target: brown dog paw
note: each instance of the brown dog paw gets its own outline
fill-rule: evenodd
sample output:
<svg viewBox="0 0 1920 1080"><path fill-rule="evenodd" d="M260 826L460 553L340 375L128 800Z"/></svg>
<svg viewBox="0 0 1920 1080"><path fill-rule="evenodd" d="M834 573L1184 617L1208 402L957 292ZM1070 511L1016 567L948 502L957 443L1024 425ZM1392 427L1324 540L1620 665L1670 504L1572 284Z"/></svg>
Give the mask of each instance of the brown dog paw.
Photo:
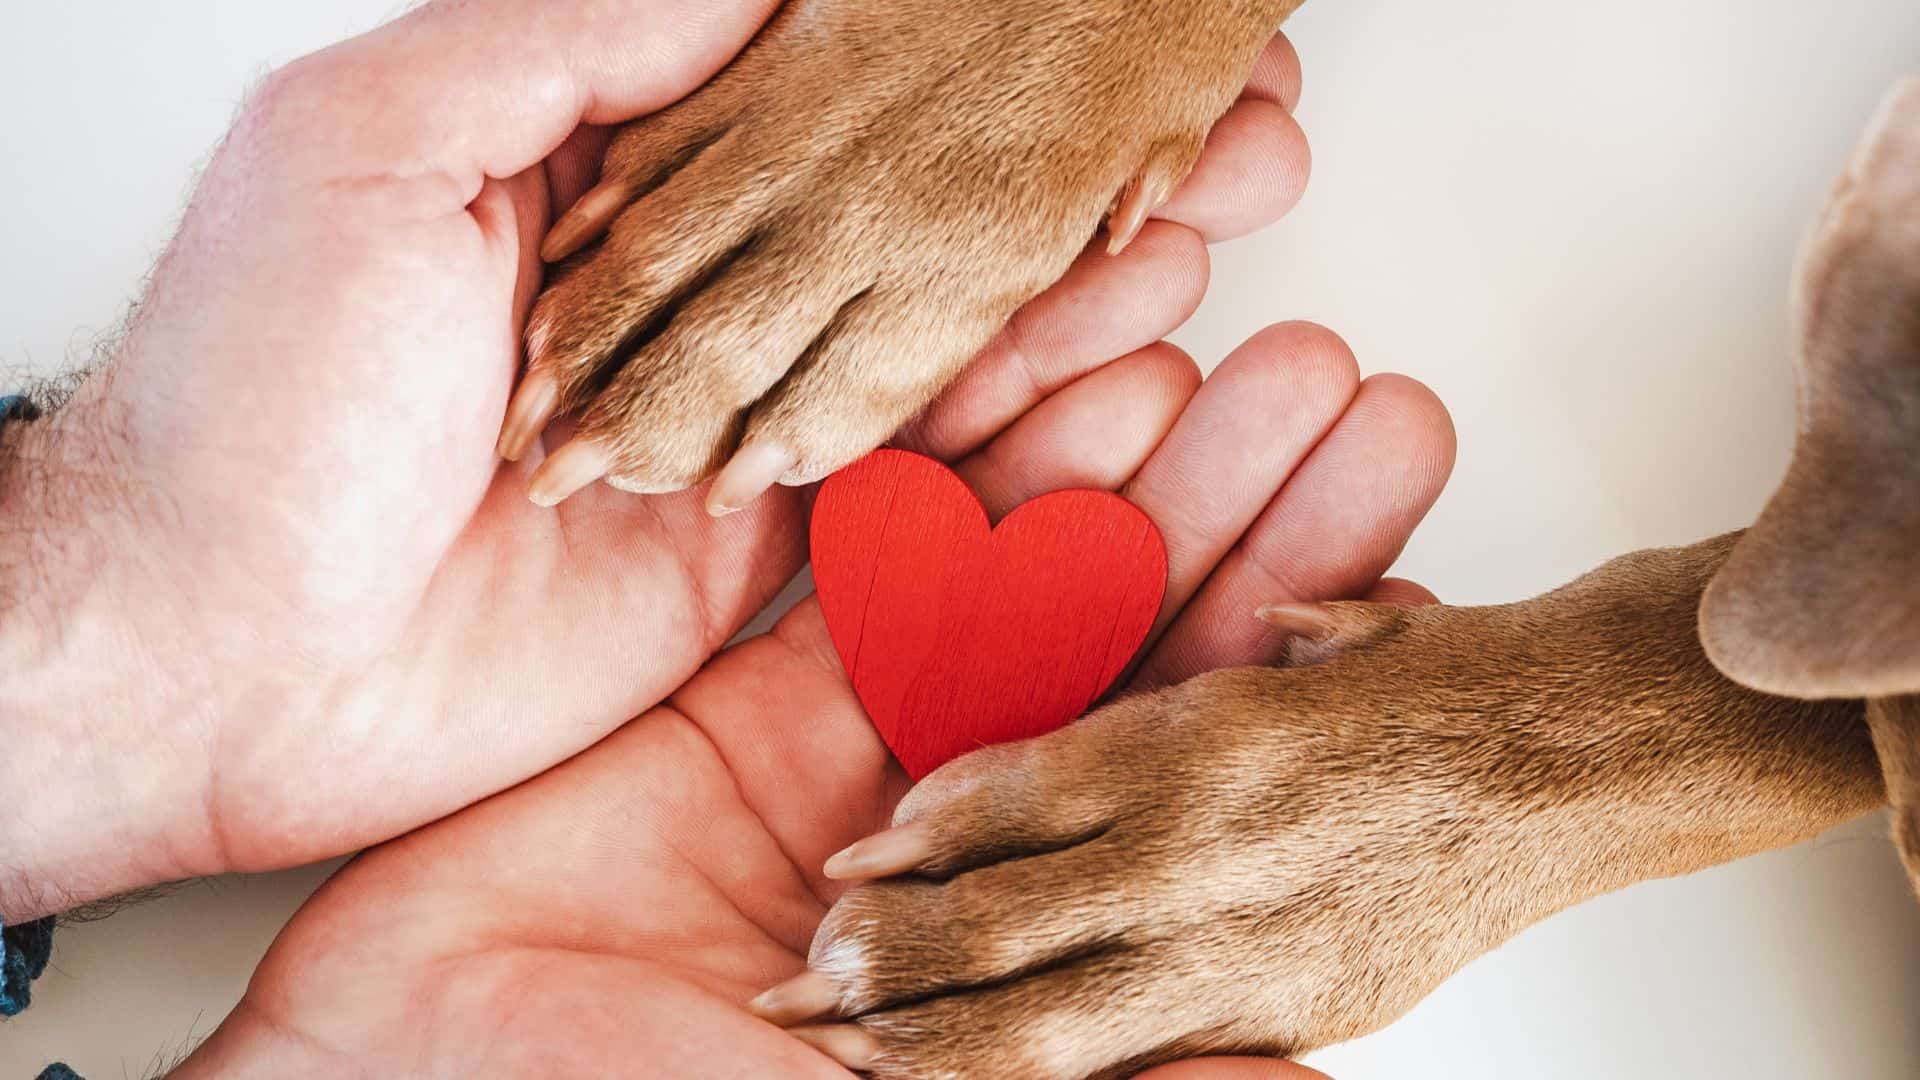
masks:
<svg viewBox="0 0 1920 1080"><path fill-rule="evenodd" d="M818 933L800 1000L784 1020L822 1011L859 1020L834 1037L879 1078L1022 1077L1081 1080L1207 1053L1289 1055L1361 1034L1403 1011L1451 972L1482 939L1475 919L1445 920L1439 897L1466 891L1475 848L1474 814L1435 812L1450 802L1445 783L1404 784L1387 795L1392 746L1362 747L1358 733L1315 734L1309 712L1274 717L1272 701L1301 694L1301 671L1237 671L1206 676L1170 691L1124 701L1044 740L979 752L933 775L910 795L895 819L907 824L850 851L829 873L912 873L859 886L842 898Z"/></svg>
<svg viewBox="0 0 1920 1080"><path fill-rule="evenodd" d="M1109 214L1115 243L1123 243L1191 170L1211 124L1227 109L1290 0L1266 0L1211 17L1150 0L1089 0L1038 6L1024 0L797 0L784 8L731 67L689 98L618 133L599 183L554 227L543 254L561 262L529 319L527 373L509 409L500 452L518 459L555 415L579 410L578 436L544 462L533 483L535 500L551 504L599 477L638 493L679 490L731 463L708 500L718 511L743 505L771 484L812 482L875 447L924 406L1026 301L1059 278Z"/></svg>

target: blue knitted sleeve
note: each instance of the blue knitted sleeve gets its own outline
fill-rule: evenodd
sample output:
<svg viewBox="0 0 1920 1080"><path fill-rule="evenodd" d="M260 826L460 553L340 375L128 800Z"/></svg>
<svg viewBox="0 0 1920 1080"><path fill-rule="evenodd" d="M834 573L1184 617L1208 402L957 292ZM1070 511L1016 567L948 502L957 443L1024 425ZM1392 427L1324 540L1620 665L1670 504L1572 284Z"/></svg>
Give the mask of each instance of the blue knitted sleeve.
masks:
<svg viewBox="0 0 1920 1080"><path fill-rule="evenodd" d="M48 918L10 928L0 923L0 1002L0 1017L16 1016L30 1004L30 984L44 972L50 958L54 919ZM36 1080L83 1080L71 1068L61 1062L46 1066Z"/></svg>
<svg viewBox="0 0 1920 1080"><path fill-rule="evenodd" d="M27 396L18 394L0 395L0 425L9 420L29 421L38 418L40 411Z"/></svg>
<svg viewBox="0 0 1920 1080"><path fill-rule="evenodd" d="M0 925L0 1017L14 1016L24 1010L31 1001L30 984L43 973L50 958L54 920L49 918L16 926Z"/></svg>

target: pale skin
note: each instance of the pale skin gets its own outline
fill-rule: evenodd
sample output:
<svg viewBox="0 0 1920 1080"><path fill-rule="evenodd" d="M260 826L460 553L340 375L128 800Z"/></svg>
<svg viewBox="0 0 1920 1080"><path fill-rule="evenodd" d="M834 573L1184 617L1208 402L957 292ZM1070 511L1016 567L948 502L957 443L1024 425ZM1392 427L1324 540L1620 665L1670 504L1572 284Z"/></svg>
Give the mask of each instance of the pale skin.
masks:
<svg viewBox="0 0 1920 1080"><path fill-rule="evenodd" d="M759 990L803 970L808 944L843 885L823 872L833 854L885 822L909 786L854 698L811 599L772 631L717 656L667 701L550 773L363 856L326 885L282 933L239 1007L178 1075L349 1075L402 1061L414 1075L614 1075L844 1077L862 1063L858 1029L779 1028L748 1008ZM1424 387L1396 376L1359 380L1351 353L1327 331L1296 323L1263 331L1202 382L1191 360L1169 346L1152 346L1109 362L1075 361L1074 382L1042 396L1000 435L957 457L959 469L995 516L1046 490L1078 485L1116 489L1155 518L1173 554L1168 599L1134 687L1160 685L1210 667L1271 662L1284 645L1238 598L1252 593L1279 601L1367 595L1402 604L1432 599L1415 585L1377 579L1442 486L1453 457L1447 414ZM1155 1071L1160 1080L1307 1080L1320 1074L1284 1061L1217 1058Z"/></svg>
<svg viewBox="0 0 1920 1080"><path fill-rule="evenodd" d="M803 493L785 490L722 522L709 518L700 492L646 500L599 488L555 513L523 497L544 443L503 467L494 450L520 363L523 326L544 274L537 250L554 217L592 183L608 125L669 105L722 67L772 9L770 0L563 5L483 0L428 6L268 77L213 160L112 365L51 420L8 428L0 505L17 538L0 553L0 666L10 674L0 781L14 808L0 825L0 917L13 924L157 882L299 864L377 843L527 779L588 747L683 684L803 563ZM1271 163L1260 183L1205 169L1121 257L1087 254L1056 289L1025 308L948 398L921 421L909 444L948 458L971 452L1073 372L1150 345L1190 314L1205 284L1204 239L1258 227L1291 206L1307 173L1305 139L1277 107L1224 132L1212 152ZM1249 94L1290 102L1299 76L1283 43Z"/></svg>

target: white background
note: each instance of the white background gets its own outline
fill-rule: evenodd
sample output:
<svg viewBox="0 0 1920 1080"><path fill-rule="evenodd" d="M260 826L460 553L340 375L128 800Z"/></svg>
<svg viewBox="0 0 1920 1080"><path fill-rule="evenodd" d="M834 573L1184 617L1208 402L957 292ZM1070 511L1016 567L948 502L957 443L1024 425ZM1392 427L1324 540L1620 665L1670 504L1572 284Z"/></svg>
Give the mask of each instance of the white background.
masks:
<svg viewBox="0 0 1920 1080"><path fill-rule="evenodd" d="M1748 522L1778 477L1790 443L1791 389L1783 298L1794 244L1881 91L1901 72L1920 72L1920 11L1911 0L1469 0L1314 0L1291 27L1309 73L1302 115L1317 151L1314 188L1292 218L1260 236L1219 249L1212 297L1178 339L1207 362L1268 321L1311 317L1346 333L1369 370L1405 370L1431 383L1452 406L1462 435L1457 479L1401 567L1457 602L1528 596L1628 548L1691 540ZM1391 1030L1316 1059L1341 1080L1661 1077L1906 1080L1920 1075L1920 920L1874 818L1797 849L1601 900L1540 926L1467 971ZM0 1L0 365L52 368L112 327L166 237L194 170L259 72L392 13L392 0ZM35 1009L0 1031L0 1077L20 1077L61 1056L94 1080L140 1075L229 1010L274 930L325 871L205 884L63 937Z"/></svg>

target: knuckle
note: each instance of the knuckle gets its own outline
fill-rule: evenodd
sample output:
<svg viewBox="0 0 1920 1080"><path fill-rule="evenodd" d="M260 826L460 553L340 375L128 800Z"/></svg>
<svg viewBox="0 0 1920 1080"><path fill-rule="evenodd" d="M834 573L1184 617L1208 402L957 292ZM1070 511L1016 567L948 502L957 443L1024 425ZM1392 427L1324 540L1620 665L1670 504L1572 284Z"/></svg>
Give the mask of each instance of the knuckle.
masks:
<svg viewBox="0 0 1920 1080"><path fill-rule="evenodd" d="M593 437L604 445L614 446L615 463L608 476L608 482L617 489L635 494L664 494L683 490L700 482L714 471L717 454L711 445L703 453L698 436L688 435L678 439L661 434L643 442L634 436L630 427L619 428L614 435L597 434L604 429L595 426ZM582 431L591 430L583 424Z"/></svg>
<svg viewBox="0 0 1920 1080"><path fill-rule="evenodd" d="M218 160L246 169L250 175L273 176L296 169L307 163L316 151L310 148L322 131L340 128L343 104L331 63L321 56L309 56L291 62L268 73L254 86L237 113Z"/></svg>
<svg viewBox="0 0 1920 1080"><path fill-rule="evenodd" d="M903 425L925 403L917 398L910 401L891 394L870 392L850 385L837 389L817 384L800 393L787 394L756 412L753 423L754 435L781 443L794 453L796 463L788 483L815 483L868 453Z"/></svg>
<svg viewBox="0 0 1920 1080"><path fill-rule="evenodd" d="M528 355L532 363L541 364L553 358L559 345L559 329L567 320L569 302L565 294L557 289L551 289L539 297L528 320L525 338Z"/></svg>
<svg viewBox="0 0 1920 1080"><path fill-rule="evenodd" d="M880 883L863 886L843 899L816 937L809 964L842 988L850 1008L857 1012L1018 971L1026 962L1026 950L1004 897L980 896L957 881L943 885L928 883Z"/></svg>
<svg viewBox="0 0 1920 1080"><path fill-rule="evenodd" d="M948 997L866 1018L862 1023L882 1039L883 1052L879 1076L911 1077L915 1080L973 1080L977 1078L1019 1077L1023 1080L1072 1080L1096 1073L1100 1065L1089 1066L1085 1030L1068 1031L1062 1022L1055 1022L1051 1010L1037 1007L1017 990L973 997Z"/></svg>
<svg viewBox="0 0 1920 1080"><path fill-rule="evenodd" d="M858 888L842 899L819 928L809 953L809 966L841 988L844 1008L855 1013L869 1011L888 1000L889 987L897 986L903 971L917 971L902 954L890 932L897 923L885 915L882 886L869 885Z"/></svg>
<svg viewBox="0 0 1920 1080"><path fill-rule="evenodd" d="M916 821L932 820L940 832L962 832L972 826L968 821L950 819L967 817L976 800L991 800L1027 772L1031 743L997 745L978 750L941 767L920 781L897 805L893 824L901 825Z"/></svg>
<svg viewBox="0 0 1920 1080"><path fill-rule="evenodd" d="M571 274L547 286L537 299L529 316L525 336L530 356L538 360L550 357L560 358L578 350L595 329L611 322L613 313L578 274Z"/></svg>
<svg viewBox="0 0 1920 1080"><path fill-rule="evenodd" d="M262 78L241 109L242 118L262 124L276 120L310 116L324 97L326 85L331 82L324 61L312 55L292 61L274 69Z"/></svg>
<svg viewBox="0 0 1920 1080"><path fill-rule="evenodd" d="M842 988L848 1008L858 1009L870 1005L873 997L870 991L868 956L864 938L843 925L839 931L817 939L809 959L809 966Z"/></svg>
<svg viewBox="0 0 1920 1080"><path fill-rule="evenodd" d="M852 434L852 429L841 427L837 418L823 412L816 417L789 421L785 423L756 425L756 434L786 447L794 454L795 466L781 479L784 483L800 485L816 483L857 460L884 439L884 434L869 440Z"/></svg>

